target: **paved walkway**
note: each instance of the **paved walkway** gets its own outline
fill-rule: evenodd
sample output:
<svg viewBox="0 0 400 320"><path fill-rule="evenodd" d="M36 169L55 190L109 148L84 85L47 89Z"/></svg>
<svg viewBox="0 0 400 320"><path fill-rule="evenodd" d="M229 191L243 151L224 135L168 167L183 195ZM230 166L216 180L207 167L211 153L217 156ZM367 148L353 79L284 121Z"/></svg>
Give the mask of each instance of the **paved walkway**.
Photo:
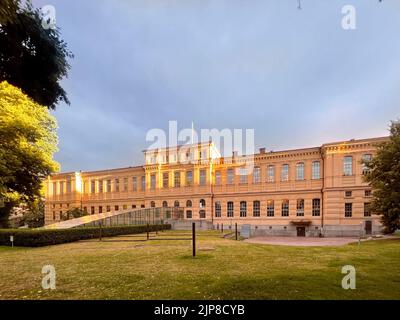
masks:
<svg viewBox="0 0 400 320"><path fill-rule="evenodd" d="M244 240L244 241L249 243L264 244L276 245L295 246L341 246L350 243L354 242L358 242L358 238L350 238L346 237L340 238L341 237L329 238L325 238L303 237L277 237L267 236L265 237L256 237Z"/></svg>

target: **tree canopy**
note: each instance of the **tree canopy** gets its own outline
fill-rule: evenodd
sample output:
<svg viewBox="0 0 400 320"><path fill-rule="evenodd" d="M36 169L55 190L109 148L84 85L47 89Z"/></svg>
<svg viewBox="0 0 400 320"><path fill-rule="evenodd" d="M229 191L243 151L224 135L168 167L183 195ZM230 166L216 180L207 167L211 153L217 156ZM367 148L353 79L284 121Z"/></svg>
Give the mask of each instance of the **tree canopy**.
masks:
<svg viewBox="0 0 400 320"><path fill-rule="evenodd" d="M0 197L3 201L3 208L0 208L0 218L5 226L10 209L20 201L33 201L41 196L42 180L46 177L59 169L58 163L53 160L53 155L57 150L58 141L56 132L57 124L55 119L46 107L40 105L32 100L19 89L4 81L0 85Z"/></svg>
<svg viewBox="0 0 400 320"><path fill-rule="evenodd" d="M49 108L54 109L59 102L69 103L66 92L60 85L60 81L66 76L70 68L67 59L73 57L72 53L68 50L67 45L60 37L60 33L58 29L42 28L42 21L44 18L39 10L33 8L29 0L23 7L20 0L1 0L0 11L0 80L6 80L11 84L19 88L36 102Z"/></svg>
<svg viewBox="0 0 400 320"><path fill-rule="evenodd" d="M365 180L370 183L373 189L373 200L371 204L371 213L380 214L382 218L382 222L387 232L389 233L393 232L400 227L400 121L391 122L390 131L390 140L384 143L378 147L376 155L369 161L365 162L369 172L365 175Z"/></svg>

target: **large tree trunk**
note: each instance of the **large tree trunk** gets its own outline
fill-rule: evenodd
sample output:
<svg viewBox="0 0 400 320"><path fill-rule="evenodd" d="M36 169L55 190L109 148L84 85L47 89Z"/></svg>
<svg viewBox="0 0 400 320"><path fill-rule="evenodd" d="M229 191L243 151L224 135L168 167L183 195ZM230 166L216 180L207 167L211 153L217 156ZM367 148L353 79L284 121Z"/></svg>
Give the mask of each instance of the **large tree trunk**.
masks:
<svg viewBox="0 0 400 320"><path fill-rule="evenodd" d="M11 211L15 205L15 203L13 202L5 202L3 207L0 207L0 228L9 228L9 218Z"/></svg>

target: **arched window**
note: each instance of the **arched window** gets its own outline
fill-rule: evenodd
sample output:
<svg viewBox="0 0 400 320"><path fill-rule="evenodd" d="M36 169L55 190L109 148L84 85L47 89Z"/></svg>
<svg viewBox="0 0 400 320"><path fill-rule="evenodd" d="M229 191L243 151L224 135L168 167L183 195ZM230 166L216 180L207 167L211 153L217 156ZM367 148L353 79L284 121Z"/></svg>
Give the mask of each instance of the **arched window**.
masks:
<svg viewBox="0 0 400 320"><path fill-rule="evenodd" d="M151 201L150 205L153 209L155 206L155 202L153 201Z"/></svg>
<svg viewBox="0 0 400 320"><path fill-rule="evenodd" d="M186 207L192 207L192 201L191 200L187 200L186 205Z"/></svg>
<svg viewBox="0 0 400 320"><path fill-rule="evenodd" d="M199 202L200 209L201 208L205 208L206 204L205 200L203 199L202 198Z"/></svg>
<svg viewBox="0 0 400 320"><path fill-rule="evenodd" d="M296 215L299 216L304 216L304 199L299 199L297 200Z"/></svg>
<svg viewBox="0 0 400 320"><path fill-rule="evenodd" d="M180 204L179 201L176 200L174 203L174 207L179 207Z"/></svg>
<svg viewBox="0 0 400 320"><path fill-rule="evenodd" d="M302 163L297 163L296 166L296 180L304 180L304 163L300 162Z"/></svg>
<svg viewBox="0 0 400 320"><path fill-rule="evenodd" d="M168 205L167 201L163 201L162 206L163 207L165 208L169 206Z"/></svg>
<svg viewBox="0 0 400 320"><path fill-rule="evenodd" d="M353 157L351 156L345 156L343 159L343 173L345 176L349 176L353 174Z"/></svg>
<svg viewBox="0 0 400 320"><path fill-rule="evenodd" d="M368 174L370 170L368 166L367 165L372 159L372 154L364 154L362 157L362 174L364 175Z"/></svg>

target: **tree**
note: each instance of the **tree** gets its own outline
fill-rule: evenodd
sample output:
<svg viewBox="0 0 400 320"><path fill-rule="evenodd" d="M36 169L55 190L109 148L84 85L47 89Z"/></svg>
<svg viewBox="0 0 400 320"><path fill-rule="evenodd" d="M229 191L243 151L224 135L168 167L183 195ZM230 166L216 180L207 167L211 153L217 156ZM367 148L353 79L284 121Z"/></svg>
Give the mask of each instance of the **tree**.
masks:
<svg viewBox="0 0 400 320"><path fill-rule="evenodd" d="M44 226L44 201L41 199L37 199L34 201L32 201L28 203L26 212L24 213L22 221L26 225L30 228L38 228Z"/></svg>
<svg viewBox="0 0 400 320"><path fill-rule="evenodd" d="M67 49L67 45L60 37L59 29L43 28L41 23L44 18L38 8L34 9L29 0L25 6L21 7L21 0L1 0L0 11L0 81L5 80L19 88L36 102L49 108L54 109L59 102L69 103L66 93L59 83L67 74L70 67L66 59L73 57L72 53Z"/></svg>
<svg viewBox="0 0 400 320"><path fill-rule="evenodd" d="M392 121L390 128L390 140L378 146L377 152L371 161L363 161L369 171L365 176L365 181L369 182L373 189L373 200L371 204L371 212L377 214L381 214L381 219L387 233L391 233L400 227L400 121Z"/></svg>
<svg viewBox="0 0 400 320"><path fill-rule="evenodd" d="M3 204L0 210L0 227L7 227L9 214L12 208L22 201L29 203L38 199L42 194L42 180L50 174L59 170L58 163L53 160L53 155L57 150L57 137L56 132L57 126L55 118L51 116L47 108L36 103L19 89L5 82L0 82L0 89L0 197Z"/></svg>
<svg viewBox="0 0 400 320"><path fill-rule="evenodd" d="M67 211L66 214L61 217L63 221L67 220L77 218L88 215L88 212L80 209L78 208L74 208Z"/></svg>

